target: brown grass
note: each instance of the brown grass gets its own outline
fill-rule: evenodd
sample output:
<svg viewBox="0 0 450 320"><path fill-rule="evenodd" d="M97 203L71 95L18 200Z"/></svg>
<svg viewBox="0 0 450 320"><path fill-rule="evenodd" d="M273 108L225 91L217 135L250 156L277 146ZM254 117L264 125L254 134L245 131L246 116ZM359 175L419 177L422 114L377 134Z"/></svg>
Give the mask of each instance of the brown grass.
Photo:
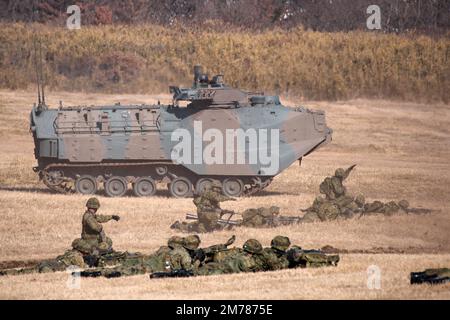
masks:
<svg viewBox="0 0 450 320"><path fill-rule="evenodd" d="M429 215L408 215L392 217L364 217L359 219L281 227L276 229L257 229L245 228L202 235L202 244L208 245L224 241L232 234L237 234L236 246L253 237L268 245L272 237L278 234L287 234L295 243L307 248L319 248L325 245L352 250L380 247L400 249L408 254L341 254L341 263L337 268L294 270L256 274L188 279L149 280L147 276L139 276L122 279L83 279L82 290L66 289L67 273L41 274L0 278L0 298L9 299L23 298L30 299L44 298L85 299L98 298L225 299L268 298L307 299L314 298L347 299L351 298L374 299L449 299L449 285L435 286L409 286L408 273L428 267L448 266L450 262L450 197L447 190L450 183L450 111L446 105L436 104L397 103L379 100L354 100L334 103L306 102L307 107L319 107L327 111L328 125L334 129L333 143L305 158L300 168L296 163L278 176L267 190L260 195L225 203L224 208L239 210L253 206L280 205L283 214L300 215L300 209L308 206L316 194L320 181L337 167L358 163L357 167L348 180L349 191L363 192L369 200L391 200L408 199L413 206L437 210ZM35 178L31 168L34 163L32 139L28 133L27 116L35 95L24 91L0 91L0 134L2 141L0 156L0 260L42 259L56 256L69 247L72 239L79 236L81 215L87 197L76 195L57 195L49 193ZM100 198L103 213L119 213L122 217L120 222L109 222L105 228L114 241L115 249L146 252L154 251L174 233L169 227L170 223L195 209L191 199L171 199L163 189L156 198L146 199L129 197L120 199ZM67 104L131 103L151 103L159 99L166 101L169 96L125 95L99 95L59 92L49 94L49 103L55 107L61 99ZM367 267L373 264L380 266L382 273L382 290L367 290Z"/></svg>
<svg viewBox="0 0 450 320"><path fill-rule="evenodd" d="M129 26L85 26L77 31L48 26L2 23L0 27L0 42L2 46L0 53L0 87L13 89L24 88L34 83L34 76L32 49L34 31L43 42L48 83L52 87L60 90L83 91L154 93L165 91L169 84L191 84L193 65L200 63L211 73L225 73L227 83L250 90L263 90L314 99L345 99L359 97L386 97L416 101L420 99L427 101L449 101L449 57L450 39L446 36L436 39L425 36L410 36L358 31L346 33L339 32L333 33L305 31L300 27L289 31L269 30L261 32L226 30L219 32L208 29L194 31L180 27L169 28L153 25Z"/></svg>

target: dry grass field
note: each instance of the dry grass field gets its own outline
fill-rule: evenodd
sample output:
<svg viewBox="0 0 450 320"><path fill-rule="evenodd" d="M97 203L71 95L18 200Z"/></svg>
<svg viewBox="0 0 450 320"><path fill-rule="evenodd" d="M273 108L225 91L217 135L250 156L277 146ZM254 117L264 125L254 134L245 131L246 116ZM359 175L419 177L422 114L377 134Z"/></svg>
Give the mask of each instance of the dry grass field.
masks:
<svg viewBox="0 0 450 320"><path fill-rule="evenodd" d="M301 215L300 209L307 207L318 192L319 182L339 166L358 165L347 181L349 191L364 193L368 200L393 200L408 199L413 207L433 208L433 213L426 215L409 215L390 217L363 217L359 219L289 226L272 229L242 228L200 236L204 245L222 242L232 234L237 236L237 246L249 238L257 238L266 246L276 234L286 234L295 243L307 248L318 248L327 245L351 251L341 255L341 263L335 268L291 270L275 272L180 279L149 280L147 275L118 279L81 279L81 290L66 287L68 273L38 274L0 278L0 299L7 299L225 299L450 299L450 285L409 285L409 272L431 267L450 266L450 107L443 104L430 105L376 100L353 100L343 102L303 102L307 107L325 109L329 126L334 129L333 143L303 159L301 168L296 163L276 178L269 188L260 194L224 204L224 208L238 210L253 206L278 205L285 215ZM86 196L51 194L37 179L31 169L34 163L32 138L28 132L28 114L35 99L34 92L0 90L0 261L50 258L62 253L79 234ZM166 242L167 238L175 234L168 226L175 220L184 218L185 213L194 211L192 199L171 199L163 189L155 197L148 199L129 197L118 199L100 197L102 213L118 213L123 218L118 222L110 222L104 227L112 239L116 250L151 252ZM84 94L80 93L53 92L47 95L49 104L55 108L62 99L65 105L109 103L150 103L160 99L165 103L170 96ZM381 290L370 290L367 286L367 267L377 265L381 271ZM355 253L376 248L377 253Z"/></svg>
<svg viewBox="0 0 450 320"><path fill-rule="evenodd" d="M224 72L226 83L235 86L239 85L249 90L278 92L318 100L352 99L358 97L386 97L411 101L450 101L449 55L450 45L450 33L438 38L410 33L400 35L361 31L345 32L323 32L307 31L300 27L289 30L274 29L256 32L227 28L220 24L208 26L195 31L181 27L171 28L148 24L134 25L84 26L75 32L61 27L12 23L0 23L0 88L23 89L34 83L33 37L37 36L42 42L45 58L44 72L48 86L59 90L72 91L145 93L150 94L162 92L170 85L179 83L190 84L192 77L192 66L200 62L210 75Z"/></svg>

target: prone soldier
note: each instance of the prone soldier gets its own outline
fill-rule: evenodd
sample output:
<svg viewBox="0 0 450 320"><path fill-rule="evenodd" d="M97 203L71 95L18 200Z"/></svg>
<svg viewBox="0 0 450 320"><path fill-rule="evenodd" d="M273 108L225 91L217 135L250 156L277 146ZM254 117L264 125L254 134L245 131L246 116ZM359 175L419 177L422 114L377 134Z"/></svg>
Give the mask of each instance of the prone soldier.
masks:
<svg viewBox="0 0 450 320"><path fill-rule="evenodd" d="M339 255L328 255L319 250L304 250L298 246L294 246L286 252L287 254L289 262L289 268L293 268L300 267L302 268L309 267L337 266L340 259Z"/></svg>
<svg viewBox="0 0 450 320"><path fill-rule="evenodd" d="M271 240L271 246L268 248L264 248L264 251L267 256L271 256L271 262L269 266L271 270L276 270L287 269L289 266L289 261L287 255L287 251L291 243L289 238L284 236L279 235L275 237Z"/></svg>

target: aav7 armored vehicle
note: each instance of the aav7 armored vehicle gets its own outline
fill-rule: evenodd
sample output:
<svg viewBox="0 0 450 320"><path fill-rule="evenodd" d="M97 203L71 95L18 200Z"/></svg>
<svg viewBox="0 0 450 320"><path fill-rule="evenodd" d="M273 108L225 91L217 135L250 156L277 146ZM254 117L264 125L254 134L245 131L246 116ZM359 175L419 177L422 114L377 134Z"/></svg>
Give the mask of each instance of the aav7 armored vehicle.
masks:
<svg viewBox="0 0 450 320"><path fill-rule="evenodd" d="M283 106L278 97L243 91L223 84L223 75L214 76L210 81L198 65L194 69L194 82L191 88L170 87L174 102L169 105L121 105L62 107L50 110L43 102L31 110L30 126L35 145L35 154L38 164L34 170L49 188L58 192L76 192L84 194L95 194L102 185L107 195L112 197L125 195L130 184L135 196L150 196L155 193L157 183L166 183L171 194L176 197L184 197L203 190L216 179L222 183L224 193L230 196L248 195L265 188L273 178L293 163L329 142L333 131L326 125L324 112Z"/></svg>

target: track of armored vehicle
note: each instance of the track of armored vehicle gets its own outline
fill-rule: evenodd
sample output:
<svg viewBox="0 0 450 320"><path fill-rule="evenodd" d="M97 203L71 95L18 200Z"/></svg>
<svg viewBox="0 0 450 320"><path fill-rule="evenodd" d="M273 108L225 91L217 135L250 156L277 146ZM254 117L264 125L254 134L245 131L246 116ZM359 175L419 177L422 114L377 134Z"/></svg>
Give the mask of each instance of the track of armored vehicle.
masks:
<svg viewBox="0 0 450 320"><path fill-rule="evenodd" d="M289 108L282 105L278 97L246 92L226 86L221 75L215 76L211 81L197 66L194 70L194 83L192 88L170 87L174 102L170 105L122 105L62 107L53 110L41 103L32 109L30 117L30 128L35 142L35 156L39 165L33 168L45 185L57 192L64 193L77 192L83 194L94 194L103 188L107 196L118 197L126 195L130 185L134 195L141 197L155 195L158 183L166 183L170 194L175 197L186 197L206 189L214 179L222 183L224 193L235 197L252 194L266 188L274 177L293 163L329 142L333 131L326 126L324 112L301 108ZM232 143L216 141L231 137ZM180 106L180 101L185 101L188 106ZM180 145L189 146L180 152ZM205 155L205 150L209 150L209 160ZM277 163L268 165L268 159Z"/></svg>

